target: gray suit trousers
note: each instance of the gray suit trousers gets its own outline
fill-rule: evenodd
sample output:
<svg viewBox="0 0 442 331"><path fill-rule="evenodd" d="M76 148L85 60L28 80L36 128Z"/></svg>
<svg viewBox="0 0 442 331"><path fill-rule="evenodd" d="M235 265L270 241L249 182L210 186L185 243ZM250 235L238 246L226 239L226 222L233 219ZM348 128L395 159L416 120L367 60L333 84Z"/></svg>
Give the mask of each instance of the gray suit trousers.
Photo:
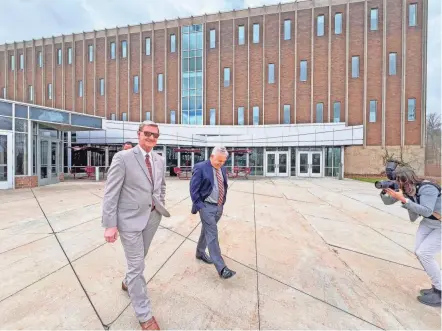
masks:
<svg viewBox="0 0 442 331"><path fill-rule="evenodd" d="M148 252L151 243L161 221L161 215L156 210L151 213L148 223L142 231L120 231L120 237L124 249L127 262L127 272L124 281L128 288L128 292L137 317L140 322L148 321L152 316L151 302L148 296L146 282L144 275L145 263L145 258Z"/></svg>

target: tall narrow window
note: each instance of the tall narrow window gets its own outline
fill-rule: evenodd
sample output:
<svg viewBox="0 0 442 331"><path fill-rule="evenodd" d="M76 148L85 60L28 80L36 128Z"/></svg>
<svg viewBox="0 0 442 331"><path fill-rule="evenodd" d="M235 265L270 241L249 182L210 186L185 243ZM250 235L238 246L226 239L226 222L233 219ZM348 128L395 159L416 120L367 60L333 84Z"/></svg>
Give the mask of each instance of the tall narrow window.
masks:
<svg viewBox="0 0 442 331"><path fill-rule="evenodd" d="M111 120L116 121L116 115L117 114L113 113L111 115Z"/></svg>
<svg viewBox="0 0 442 331"><path fill-rule="evenodd" d="M62 64L62 49L57 49L57 64L60 65Z"/></svg>
<svg viewBox="0 0 442 331"><path fill-rule="evenodd" d="M145 115L145 119L146 121L150 121L151 119L151 112L146 112Z"/></svg>
<svg viewBox="0 0 442 331"><path fill-rule="evenodd" d="M216 123L216 110L212 108L211 110L210 108L210 125L215 125Z"/></svg>
<svg viewBox="0 0 442 331"><path fill-rule="evenodd" d="M335 28L334 30L336 35L342 34L342 13L336 13L335 16Z"/></svg>
<svg viewBox="0 0 442 331"><path fill-rule="evenodd" d="M340 102L334 102L333 109L333 121L334 123L338 123L340 122L341 104Z"/></svg>
<svg viewBox="0 0 442 331"><path fill-rule="evenodd" d="M175 34L171 34L170 37L170 51L171 53L175 53L176 51L176 36Z"/></svg>
<svg viewBox="0 0 442 331"><path fill-rule="evenodd" d="M238 125L244 125L244 107L239 107L238 110Z"/></svg>
<svg viewBox="0 0 442 331"><path fill-rule="evenodd" d="M316 107L316 123L323 123L323 103L318 103Z"/></svg>
<svg viewBox="0 0 442 331"><path fill-rule="evenodd" d="M7 99L7 92L6 87L3 87L2 90L2 98Z"/></svg>
<svg viewBox="0 0 442 331"><path fill-rule="evenodd" d="M127 121L127 114L128 113L124 112L122 114L122 121Z"/></svg>
<svg viewBox="0 0 442 331"><path fill-rule="evenodd" d="M89 61L89 62L93 62L94 58L94 50L93 45L88 45Z"/></svg>
<svg viewBox="0 0 442 331"><path fill-rule="evenodd" d="M285 21L284 19L284 40L290 40L291 38L291 21L290 19L286 19Z"/></svg>
<svg viewBox="0 0 442 331"><path fill-rule="evenodd" d="M369 113L369 122L376 122L377 112L377 101L375 100L370 100L370 103L369 108L370 106Z"/></svg>
<svg viewBox="0 0 442 331"><path fill-rule="evenodd" d="M216 33L215 29L211 29L210 32L210 48L213 49L216 47Z"/></svg>
<svg viewBox="0 0 442 331"><path fill-rule="evenodd" d="M110 45L110 59L116 59L116 46L115 42L111 42Z"/></svg>
<svg viewBox="0 0 442 331"><path fill-rule="evenodd" d="M416 117L416 100L415 98L411 98L409 99L408 100L408 121L415 121Z"/></svg>
<svg viewBox="0 0 442 331"><path fill-rule="evenodd" d="M151 54L151 39L152 38L149 37L145 38L145 52L146 56L150 56Z"/></svg>
<svg viewBox="0 0 442 331"><path fill-rule="evenodd" d="M30 85L28 87L28 100L31 102L33 102L34 96L33 87L34 86Z"/></svg>
<svg viewBox="0 0 442 331"><path fill-rule="evenodd" d="M372 8L370 12L370 30L373 31L378 30L378 9L376 8Z"/></svg>
<svg viewBox="0 0 442 331"><path fill-rule="evenodd" d="M259 125L259 108L258 106L254 106L253 109L253 125Z"/></svg>
<svg viewBox="0 0 442 331"><path fill-rule="evenodd" d="M78 95L79 97L83 97L83 81L81 80L79 80L78 85Z"/></svg>
<svg viewBox="0 0 442 331"><path fill-rule="evenodd" d="M43 58L42 53L40 50L38 53L38 65L41 69L43 66Z"/></svg>
<svg viewBox="0 0 442 331"><path fill-rule="evenodd" d="M103 78L99 79L99 91L101 96L104 96L105 92L105 82Z"/></svg>
<svg viewBox="0 0 442 331"><path fill-rule="evenodd" d="M323 15L319 15L317 18L317 36L324 36L325 28L325 16Z"/></svg>
<svg viewBox="0 0 442 331"><path fill-rule="evenodd" d="M283 123L286 124L290 124L290 105L284 105L283 111L284 109L284 114Z"/></svg>
<svg viewBox="0 0 442 331"><path fill-rule="evenodd" d="M127 41L125 40L124 39L121 43L122 50L121 55L122 58L127 58Z"/></svg>
<svg viewBox="0 0 442 331"><path fill-rule="evenodd" d="M359 76L359 56L352 56L352 78L358 78Z"/></svg>
<svg viewBox="0 0 442 331"><path fill-rule="evenodd" d="M253 43L259 43L260 37L259 33L260 27L258 23L254 23L256 24L253 24Z"/></svg>
<svg viewBox="0 0 442 331"><path fill-rule="evenodd" d="M19 68L20 70L24 70L24 54L20 54L19 59Z"/></svg>
<svg viewBox="0 0 442 331"><path fill-rule="evenodd" d="M133 92L137 94L138 92L139 94L139 76L134 76L133 81Z"/></svg>
<svg viewBox="0 0 442 331"><path fill-rule="evenodd" d="M409 21L408 23L410 27L414 27L417 26L417 4L415 3L411 3L413 4L409 4L409 11L408 15L409 15L408 21Z"/></svg>
<svg viewBox="0 0 442 331"><path fill-rule="evenodd" d="M275 83L275 77L274 68L274 64L268 64L268 83L271 84Z"/></svg>
<svg viewBox="0 0 442 331"><path fill-rule="evenodd" d="M52 83L49 83L47 87L48 97L49 100L52 100Z"/></svg>
<svg viewBox="0 0 442 331"><path fill-rule="evenodd" d="M15 69L15 57L16 56L12 55L10 57L10 67L13 72Z"/></svg>
<svg viewBox="0 0 442 331"><path fill-rule="evenodd" d="M230 68L224 68L224 87L226 87L230 86Z"/></svg>
<svg viewBox="0 0 442 331"><path fill-rule="evenodd" d="M245 28L242 24L241 26L238 26L238 45L244 45L245 43Z"/></svg>
<svg viewBox="0 0 442 331"><path fill-rule="evenodd" d="M158 74L158 91L162 92L163 90L163 74Z"/></svg>
<svg viewBox="0 0 442 331"><path fill-rule="evenodd" d="M69 47L68 50L67 56L68 64L72 64L72 47Z"/></svg>
<svg viewBox="0 0 442 331"><path fill-rule="evenodd" d="M307 62L306 60L302 60L300 63L300 81L307 81Z"/></svg>
<svg viewBox="0 0 442 331"><path fill-rule="evenodd" d="M170 113L170 123L172 124L176 124L176 112L173 110L171 110Z"/></svg>
<svg viewBox="0 0 442 331"><path fill-rule="evenodd" d="M396 75L396 71L397 65L396 61L397 59L397 53L389 53L389 75Z"/></svg>

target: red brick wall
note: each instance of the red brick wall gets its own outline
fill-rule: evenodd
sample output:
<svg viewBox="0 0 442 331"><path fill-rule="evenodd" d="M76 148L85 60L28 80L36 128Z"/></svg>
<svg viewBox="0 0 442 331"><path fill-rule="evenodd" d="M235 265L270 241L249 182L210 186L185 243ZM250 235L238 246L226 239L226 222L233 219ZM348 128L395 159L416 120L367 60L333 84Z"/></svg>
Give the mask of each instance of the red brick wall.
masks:
<svg viewBox="0 0 442 331"><path fill-rule="evenodd" d="M153 51L152 43L153 41L151 32L143 32L142 43L143 41L142 48L142 68L143 72L142 76L142 83L141 85L143 90L142 97L142 110L143 114L142 115L144 120L146 112L151 112L152 117L152 49ZM151 55L146 55L145 48L146 38L151 38Z"/></svg>
<svg viewBox="0 0 442 331"><path fill-rule="evenodd" d="M237 114L238 110L236 107L233 114L233 76L236 75L236 71L234 74L233 61L233 20L227 20L221 22L221 54L221 70L219 80L220 78L221 90L221 125L233 125L233 115L235 118L235 124L237 124ZM224 88L224 68L230 68L230 86ZM246 105L242 105L247 109Z"/></svg>
<svg viewBox="0 0 442 331"><path fill-rule="evenodd" d="M247 39L250 44L250 61L249 65L250 75L250 81L249 83L250 89L249 93L250 97L249 122L253 124L253 107L255 106L259 107L259 124L263 124L263 107L262 100L263 92L262 94L263 78L263 62L262 31L263 20L261 16L255 17L250 17L250 25L248 29L248 34ZM253 43L253 24L256 23L260 25L260 42L256 44Z"/></svg>
<svg viewBox="0 0 442 331"><path fill-rule="evenodd" d="M43 103L42 82L43 72L43 68L39 68L38 58L38 54L40 51L41 53L43 48L40 46L36 47L35 48L35 84L34 88L35 96L34 101L35 99L35 104L42 105Z"/></svg>
<svg viewBox="0 0 442 331"><path fill-rule="evenodd" d="M33 85L32 76L33 68L32 63L33 65L33 59L32 48L27 48L26 53L26 79L24 89L24 96L25 102L29 102L28 93L28 86ZM34 88L34 103L35 101L35 85ZM0 84L1 86L1 82L0 80Z"/></svg>
<svg viewBox="0 0 442 331"><path fill-rule="evenodd" d="M117 119L118 117L116 102L117 98L116 90L117 88L116 69L117 71L117 57L120 56L121 52L120 48L118 44L116 44L116 58L111 60L111 47L110 49L111 42L116 42L116 37L108 37L108 42L106 46L107 48L107 80L105 83L107 103L107 119L111 119L111 115L115 114Z"/></svg>
<svg viewBox="0 0 442 331"><path fill-rule="evenodd" d="M3 98L3 87L5 87L5 75L6 77L5 70L5 53L4 51L0 51L0 98Z"/></svg>
<svg viewBox="0 0 442 331"><path fill-rule="evenodd" d="M21 177L16 176L15 179L15 187L16 189L25 188L30 188L37 187L38 185L38 177L36 176L19 176Z"/></svg>
<svg viewBox="0 0 442 331"><path fill-rule="evenodd" d="M55 75L55 81L53 84L53 92L54 104L56 108L63 108L62 95L62 83L63 69L63 65L66 65L67 61L66 51L63 55L63 50L62 53L62 64L58 64L58 58L57 49L62 49L62 44L60 43L55 45L54 49Z"/></svg>
<svg viewBox="0 0 442 331"><path fill-rule="evenodd" d="M73 110L73 98L76 92L78 94L77 90L73 91L73 86L76 86L72 84L73 74L73 68L75 68L74 62L75 58L73 52L72 54L72 64L68 64L68 49L73 47L71 42L67 42L63 45L65 45L65 53L63 56L63 60L65 64L64 67L65 72L64 76L65 82L65 106L67 110Z"/></svg>
<svg viewBox="0 0 442 331"><path fill-rule="evenodd" d="M55 92L54 91L54 86L52 73L53 65L53 60L54 62L52 51L52 45L45 45L45 52L43 61L44 65L45 77L44 83L43 90L45 101L45 106L52 107L53 105L53 99L51 100L49 99L48 94L48 84L51 83L53 87L52 92ZM54 93L53 93L53 97L54 97Z"/></svg>
<svg viewBox="0 0 442 331"><path fill-rule="evenodd" d="M104 87L105 95L101 96L100 93L100 79L105 79L105 46L106 48L105 42L105 38L96 38L96 64L95 62L96 69L96 83L94 88L96 92L96 104L95 115L105 117L105 100L108 86L106 81ZM110 56L109 52L108 54L109 58Z"/></svg>
<svg viewBox="0 0 442 331"><path fill-rule="evenodd" d="M167 115L166 122L170 124L170 113L172 110L175 111L175 117L176 123L179 123L178 118L180 113L178 107L178 86L180 78L178 74L178 62L179 60L178 55L178 51L180 46L179 39L180 41L179 30L176 28L171 28L167 30L167 76L165 76L165 84L167 84L167 100L166 113ZM173 33L175 36L175 52L171 54L170 49L171 44L170 41L170 37Z"/></svg>
<svg viewBox="0 0 442 331"><path fill-rule="evenodd" d="M279 15L276 14L272 15L266 15L265 30L265 55L264 78L265 95L264 99L265 103L264 116L264 124L279 124L278 96L279 58L278 44L279 38ZM269 64L274 64L274 84L269 84Z"/></svg>
<svg viewBox="0 0 442 331"><path fill-rule="evenodd" d="M333 120L334 108L334 102L340 102L340 121L345 122L345 91L346 69L346 26L347 18L345 14L346 12L346 8L345 4L340 6L334 6L332 9L331 25L332 23L331 48L331 100L330 111L331 121ZM336 13L342 13L342 30L341 34L335 34L335 17Z"/></svg>
<svg viewBox="0 0 442 331"><path fill-rule="evenodd" d="M85 96L85 92L86 88L84 80L83 82L83 97L79 97L79 81L83 79L83 60L84 56L83 47L83 41L75 41L75 107L75 111L83 113L84 111L83 103L83 99Z"/></svg>
<svg viewBox="0 0 442 331"><path fill-rule="evenodd" d="M17 76L16 74L17 84L16 86L17 90L16 99L19 101L24 101L23 92L23 90L24 70L20 70L20 54L24 54L23 50L17 50L16 55L16 64Z"/></svg>
<svg viewBox="0 0 442 331"><path fill-rule="evenodd" d="M155 30L154 42L153 47L155 48L154 55L154 114L151 115L154 121L160 123L165 123L165 109L164 105L166 92L165 87L166 78L165 73L165 47L164 40L165 36L165 32L162 28L161 30ZM163 91L158 91L158 74L163 74Z"/></svg>
<svg viewBox="0 0 442 331"><path fill-rule="evenodd" d="M234 32L235 38L235 56L234 60L235 74L234 80L235 92L235 103L234 108L237 112L238 107L244 107L244 125L253 124L253 120L252 117L249 118L247 91L248 87L247 75L248 71L248 59L247 32L247 18L241 19L235 19L235 28ZM238 44L238 28L240 25L244 25L245 35L245 42L242 46ZM237 124L239 118L235 115L234 124Z"/></svg>
<svg viewBox="0 0 442 331"><path fill-rule="evenodd" d="M7 93L8 99L13 99L14 97L14 86L15 80L14 75L14 71L10 70L11 56L12 55L14 55L14 51L8 49L7 63L7 67L9 71L8 74L8 80ZM18 67L17 64L17 60L15 57L15 69L16 71Z"/></svg>
<svg viewBox="0 0 442 331"><path fill-rule="evenodd" d="M294 115L294 84L296 83L295 70L295 47L296 43L295 28L295 12L281 13L281 23L280 27L281 31L281 79L280 94L281 100L280 115L281 123L284 123L284 105L290 105L290 123L294 123L295 120ZM291 33L290 40L284 40L284 21L287 19L291 21Z"/></svg>
<svg viewBox="0 0 442 331"><path fill-rule="evenodd" d="M219 113L218 100L219 102L218 94L219 84L223 83L222 82L222 78L218 78L219 62L219 46L220 46L218 33L219 31L218 27L218 23L207 23L206 28L206 40L205 38L206 46L205 52L206 60L206 66L205 70L206 80L206 124L210 124L210 109L216 109L216 118L215 123L219 125ZM216 39L215 48L211 49L210 46L210 30L214 28L216 35Z"/></svg>

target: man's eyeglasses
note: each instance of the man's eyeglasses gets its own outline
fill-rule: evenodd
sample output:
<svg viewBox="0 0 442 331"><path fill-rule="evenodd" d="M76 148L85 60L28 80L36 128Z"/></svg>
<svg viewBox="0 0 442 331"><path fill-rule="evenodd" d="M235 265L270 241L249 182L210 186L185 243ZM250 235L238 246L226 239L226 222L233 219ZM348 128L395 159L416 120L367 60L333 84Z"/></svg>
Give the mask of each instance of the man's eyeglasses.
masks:
<svg viewBox="0 0 442 331"><path fill-rule="evenodd" d="M158 134L160 133L154 133L147 131L140 131L141 134L141 132L143 133L145 137L149 137L153 136L156 139L158 139L160 135Z"/></svg>

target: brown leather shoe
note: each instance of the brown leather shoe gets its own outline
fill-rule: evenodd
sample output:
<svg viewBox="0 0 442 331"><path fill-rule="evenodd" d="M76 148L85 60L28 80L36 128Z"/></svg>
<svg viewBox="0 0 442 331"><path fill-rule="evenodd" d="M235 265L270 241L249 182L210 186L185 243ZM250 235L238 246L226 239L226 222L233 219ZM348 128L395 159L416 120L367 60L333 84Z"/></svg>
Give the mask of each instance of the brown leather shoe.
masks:
<svg viewBox="0 0 442 331"><path fill-rule="evenodd" d="M122 290L127 292L128 291L128 287L127 286L124 282L123 280L122 285Z"/></svg>
<svg viewBox="0 0 442 331"><path fill-rule="evenodd" d="M142 330L160 330L159 326L156 321L154 317L153 317L147 321L142 323L140 321L141 329Z"/></svg>

